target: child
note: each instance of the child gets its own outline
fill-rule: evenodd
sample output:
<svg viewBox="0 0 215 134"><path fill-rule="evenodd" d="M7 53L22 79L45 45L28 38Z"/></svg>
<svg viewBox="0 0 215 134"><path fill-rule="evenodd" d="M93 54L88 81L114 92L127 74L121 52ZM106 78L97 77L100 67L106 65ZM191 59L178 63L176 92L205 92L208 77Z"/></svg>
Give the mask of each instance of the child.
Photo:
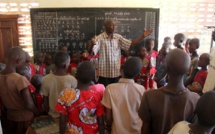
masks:
<svg viewBox="0 0 215 134"><path fill-rule="evenodd" d="M172 44L171 39L170 37L165 37L164 39L164 43L169 43L171 45Z"/></svg>
<svg viewBox="0 0 215 134"><path fill-rule="evenodd" d="M76 52L73 52L71 59L71 64L70 64L68 69L67 72L73 76L75 77L75 76L79 62L80 62L80 53L78 51L74 51Z"/></svg>
<svg viewBox="0 0 215 134"><path fill-rule="evenodd" d="M186 41L185 46L185 50L187 54L190 54L189 49L189 43L191 39L188 38Z"/></svg>
<svg viewBox="0 0 215 134"><path fill-rule="evenodd" d="M34 64L33 64L30 56L28 52L26 52L26 62L29 64L31 77L33 77L34 76L36 72Z"/></svg>
<svg viewBox="0 0 215 134"><path fill-rule="evenodd" d="M215 127L215 106L214 108L215 102L215 91L209 91L201 96L197 103L196 110L195 109L198 118L197 122L193 123L190 123L186 121L181 121L176 124L169 132L168 134L206 134L211 134L212 132Z"/></svg>
<svg viewBox="0 0 215 134"><path fill-rule="evenodd" d="M139 115L143 122L142 130L142 134L166 134L173 126L176 122L183 120L191 121L194 117L194 112L196 104L199 98L198 94L191 92L184 86L183 79L184 76L189 69L190 61L189 55L180 49L174 49L169 52L166 57L166 67L167 73L169 77L168 84L164 87L157 90L151 90L144 93L139 111Z"/></svg>
<svg viewBox="0 0 215 134"><path fill-rule="evenodd" d="M50 74L50 73L54 72L55 69L54 66L52 58L52 55L51 54L47 54L46 53L44 62L46 66L46 74Z"/></svg>
<svg viewBox="0 0 215 134"><path fill-rule="evenodd" d="M101 105L101 100L103 96L103 93L105 88L100 83L97 87L95 84L95 87L91 86L91 82L95 76L95 70L94 66L91 62L87 61L85 61L81 63L78 67L76 77L77 75L78 83L77 88L67 88L62 91L59 96L58 102L56 106L56 110L61 113L60 114L60 134L64 134L66 129L66 123L67 121L68 130L70 133L95 134L104 134L104 119L103 121L104 108L102 104Z"/></svg>
<svg viewBox="0 0 215 134"><path fill-rule="evenodd" d="M59 118L59 114L55 109L55 105L57 104L57 100L58 96L63 89L68 87L69 88L75 88L77 84L77 83L76 79L72 76L67 74L66 69L67 71L70 62L70 58L67 52L57 52L55 55L54 59L55 69L56 67L55 72L52 73L45 76L42 83L42 92L44 96L44 108L45 112L46 112L54 118L58 119Z"/></svg>
<svg viewBox="0 0 215 134"><path fill-rule="evenodd" d="M138 57L141 59L142 63L142 67L140 73L140 75L136 76L135 79L136 82L144 86L147 91L148 89L148 87L149 83L148 85L149 80L148 82L149 78L149 60L146 58L147 52L146 48L143 46L141 47L140 48L138 52Z"/></svg>
<svg viewBox="0 0 215 134"><path fill-rule="evenodd" d="M210 59L210 55L206 53L205 53L201 55L199 60L198 62L198 66L201 67L201 71L200 69L196 74L194 78L194 82L193 80L192 84L188 85L187 88L191 91L195 92L201 95L202 94L203 86L204 88L204 83L205 83L208 72L207 66L209 65Z"/></svg>
<svg viewBox="0 0 215 134"><path fill-rule="evenodd" d="M197 52L198 47L199 49L200 44L199 39L195 38L194 38L190 40L189 45L189 51L191 55L190 54L191 58L191 61L190 68L187 74L187 77L185 82L185 86L186 86L192 83L193 80L198 70L198 62L199 56Z"/></svg>
<svg viewBox="0 0 215 134"><path fill-rule="evenodd" d="M29 82L25 77L20 75L16 73L16 69L21 67L22 66L26 63L26 53L19 47L10 48L7 58L5 71L4 69L0 74L0 92L1 100L5 108L6 108L7 122L2 122L5 127L3 128L6 129L6 134L24 134L29 126L30 122L33 118L34 114L38 115L38 112L34 104L30 94L28 90Z"/></svg>
<svg viewBox="0 0 215 134"><path fill-rule="evenodd" d="M122 134L140 134L141 132L141 128L142 124L141 120L138 116L138 114L137 109L140 107L141 99L145 91L144 87L140 85L135 83L133 79L139 74L142 67L141 60L136 57L132 57L134 58L130 58L126 61L123 69L124 73L124 77L120 79L118 83L111 84L106 87L102 101L102 103L105 107L105 120L109 131L112 127L111 133Z"/></svg>
<svg viewBox="0 0 215 134"><path fill-rule="evenodd" d="M36 75L32 77L31 81L32 85L36 88L36 92L34 94L35 98L35 102L36 106L40 113L41 115L44 111L43 100L44 102L44 100L41 87L43 79L43 76L39 74L36 74Z"/></svg>
<svg viewBox="0 0 215 134"><path fill-rule="evenodd" d="M34 101L35 98L34 93L35 95L36 88L32 85L30 81L31 81L31 71L30 67L28 63L25 63L24 65L16 70L18 74L23 75L21 76L25 76L30 83L30 86L29 84L28 89Z"/></svg>
<svg viewBox="0 0 215 134"><path fill-rule="evenodd" d="M157 71L155 75L154 80L155 80L157 84L157 88L160 88L166 85L167 84L166 80L166 76L167 76L165 64L166 60L166 56L167 54L170 50L170 44L168 43L164 43L162 46L161 50L159 52L156 63L156 67Z"/></svg>
<svg viewBox="0 0 215 134"><path fill-rule="evenodd" d="M68 53L68 47L65 45L61 45L60 47L59 45L59 50L60 52L64 52Z"/></svg>
<svg viewBox="0 0 215 134"><path fill-rule="evenodd" d="M174 38L174 43L173 43L175 47L183 50L184 51L185 51L184 46L183 48L184 44L185 39L186 39L184 34L183 33L179 33L175 35Z"/></svg>
<svg viewBox="0 0 215 134"><path fill-rule="evenodd" d="M156 72L156 59L158 55L158 54L154 49L153 51L154 45L154 39L150 38L148 38L148 40L147 38L145 42L145 46L147 50L148 55L147 53L146 58L147 59L149 60L149 70L150 68L149 73L149 88L153 89L154 87L154 81L153 79Z"/></svg>
<svg viewBox="0 0 215 134"><path fill-rule="evenodd" d="M42 62L44 62L44 53L40 52L36 52L35 55L35 66L36 74L40 74L44 76L46 75L46 65Z"/></svg>

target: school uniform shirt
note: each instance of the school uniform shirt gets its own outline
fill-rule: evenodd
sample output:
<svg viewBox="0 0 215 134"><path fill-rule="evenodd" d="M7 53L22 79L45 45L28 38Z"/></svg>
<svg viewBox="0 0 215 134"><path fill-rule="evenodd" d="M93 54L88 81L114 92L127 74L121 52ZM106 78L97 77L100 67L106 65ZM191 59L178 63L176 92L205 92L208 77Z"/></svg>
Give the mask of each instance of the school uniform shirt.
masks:
<svg viewBox="0 0 215 134"><path fill-rule="evenodd" d="M43 107L43 105L44 97L42 93L35 92L35 94L34 92L35 98L36 106L40 113L44 112Z"/></svg>
<svg viewBox="0 0 215 134"><path fill-rule="evenodd" d="M186 121L181 121L179 122L175 125L174 126L168 133L169 134L194 134L194 132L190 129L189 124L191 124Z"/></svg>
<svg viewBox="0 0 215 134"><path fill-rule="evenodd" d="M211 91L215 89L215 47L213 47L211 52L210 55L210 64L208 68L208 73L205 84L203 89L203 93L205 93L209 91Z"/></svg>
<svg viewBox="0 0 215 134"><path fill-rule="evenodd" d="M121 53L121 49L123 50L127 50L130 48L131 42L131 41L122 37L121 35L114 33L112 38L108 37L107 33L105 32L104 32L97 36L97 40L96 45L93 46L93 50L94 54L99 54L99 63L98 70L99 76L107 78L112 78L119 77L120 75L120 69L121 65L120 61Z"/></svg>
<svg viewBox="0 0 215 134"><path fill-rule="evenodd" d="M29 62L30 72L32 78L34 76L36 72L34 64L30 63Z"/></svg>
<svg viewBox="0 0 215 134"><path fill-rule="evenodd" d="M39 74L45 76L46 74L46 66L43 62L42 65L39 65L35 64L35 67L34 65L36 72L36 74Z"/></svg>
<svg viewBox="0 0 215 134"><path fill-rule="evenodd" d="M49 100L49 116L50 114L53 118L57 118L59 117L59 113L55 110L55 107L57 103L58 96L63 89L66 88L76 88L77 84L77 82L75 78L73 76L69 75L61 76L57 76L53 74L49 74L45 76L42 83L42 93L44 96L48 96Z"/></svg>
<svg viewBox="0 0 215 134"><path fill-rule="evenodd" d="M138 111L144 91L145 93L145 89L144 87L140 85L135 83L133 79L131 79L121 78L118 83L111 84L106 87L102 101L102 104L106 107L112 110L113 120L111 134L140 134L141 132L142 122L139 116L138 115Z"/></svg>
<svg viewBox="0 0 215 134"><path fill-rule="evenodd" d="M26 106L25 102L21 93L20 93L23 89L27 88L30 84L28 80L23 76L20 75L16 73L13 73L5 75L0 74L0 94L3 105L6 107L7 111L7 118L12 121L18 122L23 121L28 121L32 119L33 118L33 114Z"/></svg>
<svg viewBox="0 0 215 134"><path fill-rule="evenodd" d="M56 110L62 114L67 115L68 120L67 127L68 125L68 130L70 133L85 134L97 134L98 132L98 126L97 117L102 116L104 113L104 107L101 103L101 99L102 99L105 88L103 85L99 84L100 85L96 85L90 86L88 90L81 90L77 89L67 88L60 93L57 105L56 106Z"/></svg>
<svg viewBox="0 0 215 134"><path fill-rule="evenodd" d="M197 87L203 89L206 79L208 72L208 70L201 70L199 71L198 71L194 78L194 80L192 84L192 85Z"/></svg>
<svg viewBox="0 0 215 134"><path fill-rule="evenodd" d="M150 129L151 134L164 134L168 133L171 128L178 122L183 120L187 121L191 121L195 116L194 117L194 112L199 96L198 94L191 92L187 89L181 91L175 92L164 89L166 88L162 88L158 90L150 90L144 93L140 108L139 109L139 115L141 119L145 122L149 123L151 125L149 129Z"/></svg>
<svg viewBox="0 0 215 134"><path fill-rule="evenodd" d="M199 56L197 56L192 58L191 57L191 62L190 67L188 73L188 75L190 75L194 69L198 69L198 64Z"/></svg>
<svg viewBox="0 0 215 134"><path fill-rule="evenodd" d="M150 74L155 74L156 72L156 59L158 55L158 54L154 49L151 53L151 54L146 55L146 59L150 60L149 61L150 67Z"/></svg>

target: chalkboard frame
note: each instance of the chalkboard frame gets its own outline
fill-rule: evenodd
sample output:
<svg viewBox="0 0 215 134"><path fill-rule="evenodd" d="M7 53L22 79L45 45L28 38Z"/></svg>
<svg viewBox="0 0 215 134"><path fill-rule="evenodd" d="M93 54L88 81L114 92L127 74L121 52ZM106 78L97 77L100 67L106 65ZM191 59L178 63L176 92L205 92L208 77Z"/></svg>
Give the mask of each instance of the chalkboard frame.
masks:
<svg viewBox="0 0 215 134"><path fill-rule="evenodd" d="M83 11L87 9L87 10L91 10L91 9L96 11L97 10L99 11L104 10L108 10L106 9L111 10L111 9L114 10L127 10L125 9L134 10L141 10L145 11L154 12L156 13L155 24L156 24L155 27L154 31L155 33L154 32L155 39L154 37L155 41L155 45L154 49L157 50L158 48L158 43L159 39L158 41L159 35L159 25L160 9L158 8L132 8L128 7L118 8L102 7L103 8L99 7L92 7L86 8L75 7L71 8L31 8L30 11L31 24L32 30L32 35L33 51L35 55L36 49L36 39L34 38L35 36L33 30L34 32L33 20L34 22L33 14L37 12L58 12L65 11L78 10ZM97 35L99 34L98 32Z"/></svg>

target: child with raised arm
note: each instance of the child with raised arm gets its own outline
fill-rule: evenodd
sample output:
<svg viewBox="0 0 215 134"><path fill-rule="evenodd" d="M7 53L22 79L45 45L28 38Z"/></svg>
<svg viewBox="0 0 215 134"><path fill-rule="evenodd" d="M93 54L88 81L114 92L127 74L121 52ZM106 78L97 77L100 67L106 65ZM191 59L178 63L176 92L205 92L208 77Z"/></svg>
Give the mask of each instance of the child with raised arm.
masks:
<svg viewBox="0 0 215 134"><path fill-rule="evenodd" d="M206 80L208 72L208 70L207 66L209 65L210 59L210 55L207 53L205 53L201 55L199 60L198 62L198 66L201 67L201 71L200 69L196 74L192 83L193 84L188 85L187 87L190 91L198 93L200 96L202 93L202 89L203 91L204 84Z"/></svg>
<svg viewBox="0 0 215 134"><path fill-rule="evenodd" d="M197 114L197 118L198 118L197 122L191 123L190 123L186 121L181 121L176 124L169 132L168 134L213 134L213 132L212 132L215 127L215 106L214 108L215 102L215 91L209 91L201 96L197 103L196 109L195 112Z"/></svg>
<svg viewBox="0 0 215 134"><path fill-rule="evenodd" d="M58 96L63 89L66 88L74 88L77 86L77 82L75 78L67 73L67 70L70 62L70 58L67 52L57 52L55 55L54 60L55 68L56 68L54 72L45 76L42 83L42 92L44 96L44 108L45 112L46 112L54 118L58 119L59 118L59 114L55 109L55 107L57 103Z"/></svg>
<svg viewBox="0 0 215 134"><path fill-rule="evenodd" d="M95 69L94 65L90 62L89 61L85 61L81 63L80 63L78 67L76 76L78 81L78 83L77 88L66 88L60 93L57 105L56 104L56 109L60 114L60 134L64 134L66 130L66 121L67 123L68 131L72 134L95 134L99 133L100 134L104 134L104 119L103 121L104 108L101 102L105 88L105 87L100 84L96 85L91 85L91 81L94 79L95 75Z"/></svg>
<svg viewBox="0 0 215 134"><path fill-rule="evenodd" d="M30 85L29 81L23 76L22 76L17 73L16 74L16 69L23 66L26 62L26 53L19 47L15 47L10 49L8 55L7 54L6 68L2 71L0 73L0 94L2 102L5 108L6 108L7 122L7 123L3 125L6 126L6 133L9 134L24 134L29 126L30 122L33 118L34 114L38 115L38 111L36 108L34 104L31 96L28 90L28 86Z"/></svg>

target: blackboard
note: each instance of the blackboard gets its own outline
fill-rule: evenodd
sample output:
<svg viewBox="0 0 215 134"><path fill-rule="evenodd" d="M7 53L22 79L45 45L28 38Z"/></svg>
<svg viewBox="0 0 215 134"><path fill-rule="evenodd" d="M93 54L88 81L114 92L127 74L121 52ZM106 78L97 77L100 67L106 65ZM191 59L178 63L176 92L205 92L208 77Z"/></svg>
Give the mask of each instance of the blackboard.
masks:
<svg viewBox="0 0 215 134"><path fill-rule="evenodd" d="M79 50L82 51L86 50L86 41L90 40L94 35L98 35L104 31L103 25L104 19L113 19L116 23L116 28L115 32L119 34L128 39L132 40L140 36L143 32L143 28L153 28L153 32L152 37L155 38L155 48L157 48L158 42L159 13L159 9L149 8L56 8L36 8L30 10L32 30L33 48L34 52L41 51L47 53L53 53L57 52L60 45L66 45L68 48L70 53L75 50Z"/></svg>

